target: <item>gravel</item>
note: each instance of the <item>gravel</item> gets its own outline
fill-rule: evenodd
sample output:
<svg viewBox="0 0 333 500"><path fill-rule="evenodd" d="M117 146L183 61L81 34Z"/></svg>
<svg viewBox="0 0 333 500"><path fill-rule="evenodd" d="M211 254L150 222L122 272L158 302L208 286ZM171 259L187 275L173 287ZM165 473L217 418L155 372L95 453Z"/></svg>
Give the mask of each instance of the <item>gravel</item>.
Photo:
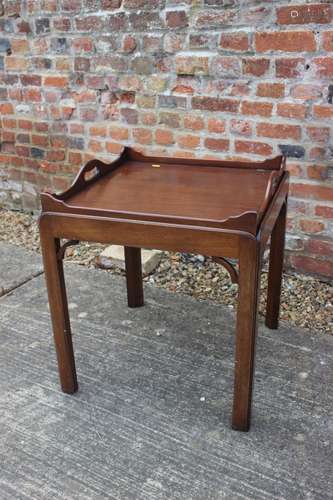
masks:
<svg viewBox="0 0 333 500"><path fill-rule="evenodd" d="M144 278L146 282L173 292L188 294L200 300L205 299L226 305L231 308L236 307L238 285L231 283L229 275L223 267L206 257L188 254L172 253L165 252L158 267L153 274ZM333 285L312 277L294 273L284 273L281 301L281 319L300 327L309 329L313 332L322 332L333 334ZM31 250L40 251L37 217L23 213L0 209L0 240L25 247ZM90 267L96 267L99 255L106 246L99 244L91 244L84 242L66 250L66 260ZM259 311L262 315L265 309L267 282L267 273L264 269L262 274L261 293ZM112 269L105 271L117 274L123 273L118 269Z"/></svg>

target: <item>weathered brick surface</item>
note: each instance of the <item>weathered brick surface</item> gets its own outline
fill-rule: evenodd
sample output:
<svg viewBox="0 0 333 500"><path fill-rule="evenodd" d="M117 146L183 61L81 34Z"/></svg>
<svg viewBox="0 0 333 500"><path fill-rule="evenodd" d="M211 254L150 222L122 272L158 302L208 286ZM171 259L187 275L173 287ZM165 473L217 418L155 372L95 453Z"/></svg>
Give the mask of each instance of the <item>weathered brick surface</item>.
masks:
<svg viewBox="0 0 333 500"><path fill-rule="evenodd" d="M291 190L288 220L287 261L289 265L313 273L333 277L333 79L333 2L285 1L270 2L147 0L3 0L0 4L0 108L1 130L0 173L0 204L11 207L37 211L39 190L63 190L81 165L93 156L108 160L120 152L123 145L130 144L145 152L184 157L246 158L259 159L283 152L287 157L287 166L291 174Z"/></svg>

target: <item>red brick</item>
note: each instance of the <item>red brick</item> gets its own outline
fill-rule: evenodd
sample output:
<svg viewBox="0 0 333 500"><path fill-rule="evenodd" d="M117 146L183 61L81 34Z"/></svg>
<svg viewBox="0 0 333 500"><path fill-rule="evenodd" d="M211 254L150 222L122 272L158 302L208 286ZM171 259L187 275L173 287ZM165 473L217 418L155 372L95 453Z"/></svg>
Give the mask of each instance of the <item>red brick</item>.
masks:
<svg viewBox="0 0 333 500"><path fill-rule="evenodd" d="M244 136L251 136L252 132L252 125L250 122L243 120L236 119L232 119L230 122L230 132L238 134Z"/></svg>
<svg viewBox="0 0 333 500"><path fill-rule="evenodd" d="M326 277L333 277L333 261L323 260L306 256L295 255L290 257L291 262L294 267L303 271L313 274L322 275Z"/></svg>
<svg viewBox="0 0 333 500"><path fill-rule="evenodd" d="M65 72L70 71L72 66L72 62L70 58L68 57L59 57L61 58L57 58L55 62L55 69L60 72Z"/></svg>
<svg viewBox="0 0 333 500"><path fill-rule="evenodd" d="M22 157L26 156L30 156L30 148L23 146L16 146L16 148L14 143L3 142L1 146L1 149L3 153L8 154L17 154L17 155Z"/></svg>
<svg viewBox="0 0 333 500"><path fill-rule="evenodd" d="M12 104L8 103L3 103L1 104L0 105L0 114L2 115L13 114L14 111L13 106Z"/></svg>
<svg viewBox="0 0 333 500"><path fill-rule="evenodd" d="M68 157L68 161L73 165L81 165L82 163L82 154L77 152L69 152Z"/></svg>
<svg viewBox="0 0 333 500"><path fill-rule="evenodd" d="M307 199L308 198L318 200L333 201L333 186L314 184L291 183L290 188L290 194L295 197Z"/></svg>
<svg viewBox="0 0 333 500"><path fill-rule="evenodd" d="M257 135L265 137L275 138L296 139L294 140L300 139L301 133L301 127L297 125L276 124L270 123L259 123L257 126Z"/></svg>
<svg viewBox="0 0 333 500"><path fill-rule="evenodd" d="M332 219L333 219L333 207L325 206L321 205L317 205L315 208L315 215L318 216L325 218Z"/></svg>
<svg viewBox="0 0 333 500"><path fill-rule="evenodd" d="M41 90L38 88L25 88L27 89L23 89L23 100L27 102L40 102L42 99Z"/></svg>
<svg viewBox="0 0 333 500"><path fill-rule="evenodd" d="M284 96L285 87L284 84L280 83L259 83L257 86L257 90L256 95L262 97L280 98Z"/></svg>
<svg viewBox="0 0 333 500"><path fill-rule="evenodd" d="M74 38L72 42L73 47L76 53L77 52L92 52L93 50L93 42L91 38L87 37L80 37L78 38Z"/></svg>
<svg viewBox="0 0 333 500"><path fill-rule="evenodd" d="M56 12L57 10L57 0L42 0L41 5L41 9L47 12Z"/></svg>
<svg viewBox="0 0 333 500"><path fill-rule="evenodd" d="M2 130L1 136L2 142L10 142L14 143L15 141L15 133L11 131ZM23 141L26 142L30 142L30 136L27 134L28 141ZM24 142L19 140L19 134L18 136L18 141L20 142Z"/></svg>
<svg viewBox="0 0 333 500"><path fill-rule="evenodd" d="M192 109L198 109L212 111L237 112L239 105L239 101L231 99L226 99L211 97L192 97Z"/></svg>
<svg viewBox="0 0 333 500"><path fill-rule="evenodd" d="M71 123L70 126L70 133L73 134L79 134L83 135L84 133L84 125L80 123Z"/></svg>
<svg viewBox="0 0 333 500"><path fill-rule="evenodd" d="M268 117L272 115L273 104L272 103L264 102L257 102L243 101L241 107L241 112L242 114L251 115L256 115L261 116Z"/></svg>
<svg viewBox="0 0 333 500"><path fill-rule="evenodd" d="M230 95L235 96L246 96L250 94L250 87L248 83L234 83L231 88L230 91Z"/></svg>
<svg viewBox="0 0 333 500"><path fill-rule="evenodd" d="M53 21L53 26L56 31L65 32L69 31L71 28L71 22L70 18L55 18Z"/></svg>
<svg viewBox="0 0 333 500"><path fill-rule="evenodd" d="M95 121L97 117L97 110L94 108L82 108L84 109L80 109L79 116L80 120L85 121Z"/></svg>
<svg viewBox="0 0 333 500"><path fill-rule="evenodd" d="M75 19L75 26L78 31L91 32L95 32L100 31L104 28L104 24L105 20L104 17L91 15L92 16L80 17L81 18L77 17Z"/></svg>
<svg viewBox="0 0 333 500"><path fill-rule="evenodd" d="M333 31L326 31L328 32L324 32L322 36L323 38L323 48L327 51L333 51Z"/></svg>
<svg viewBox="0 0 333 500"><path fill-rule="evenodd" d="M238 153L246 153L259 155L266 156L271 155L273 151L271 146L269 144L258 142L238 140L236 140L235 143L235 151Z"/></svg>
<svg viewBox="0 0 333 500"><path fill-rule="evenodd" d="M194 89L190 85L178 84L172 88L172 92L176 93L185 94L192 94L194 93Z"/></svg>
<svg viewBox="0 0 333 500"><path fill-rule="evenodd" d="M42 81L42 79L40 75L28 74L21 74L20 77L21 84L25 86L40 86Z"/></svg>
<svg viewBox="0 0 333 500"><path fill-rule="evenodd" d="M14 119L3 118L2 121L3 127L7 128L14 129L17 127L17 121Z"/></svg>
<svg viewBox="0 0 333 500"><path fill-rule="evenodd" d="M185 149L193 149L198 147L200 143L200 138L199 136L191 135L179 135L177 139L177 144L181 147Z"/></svg>
<svg viewBox="0 0 333 500"><path fill-rule="evenodd" d="M333 11L332 6L328 3L317 3L319 4L296 5L288 6L284 6L277 9L277 20L279 24L284 25L307 24L313 23L316 24L328 24L332 21L333 17Z"/></svg>
<svg viewBox="0 0 333 500"><path fill-rule="evenodd" d="M299 177L302 176L302 171L300 166L295 164L296 163L288 163L286 167L291 176L295 177Z"/></svg>
<svg viewBox="0 0 333 500"><path fill-rule="evenodd" d="M49 142L48 137L49 136L39 135L32 135L31 139L31 143L34 145L44 147L48 147Z"/></svg>
<svg viewBox="0 0 333 500"><path fill-rule="evenodd" d="M76 103L92 103L96 102L96 92L93 90L83 90L78 92L73 96Z"/></svg>
<svg viewBox="0 0 333 500"><path fill-rule="evenodd" d="M201 49L209 49L209 48L215 41L215 36L213 35L209 36L208 34L204 34L194 33L195 34L190 34L189 39L189 48L194 50Z"/></svg>
<svg viewBox="0 0 333 500"><path fill-rule="evenodd" d="M276 32L259 32L255 33L255 47L258 52L278 51L291 52L312 52L316 50L316 42L314 34L310 31L280 31Z"/></svg>
<svg viewBox="0 0 333 500"><path fill-rule="evenodd" d="M201 117L193 115L186 115L184 118L184 128L190 129L193 130L202 130L204 127L204 121Z"/></svg>
<svg viewBox="0 0 333 500"><path fill-rule="evenodd" d="M88 150L93 152L98 153L103 151L103 145L100 141L94 140L90 140L88 144Z"/></svg>
<svg viewBox="0 0 333 500"><path fill-rule="evenodd" d="M324 180L326 179L328 174L328 168L322 165L311 165L307 167L307 175L309 179L314 180Z"/></svg>
<svg viewBox="0 0 333 500"><path fill-rule="evenodd" d="M162 38L160 35L154 36L150 35L146 35L143 37L142 46L144 51L148 53L148 52L153 53L157 53L162 50L161 49L162 43ZM135 45L136 47L136 43L135 41Z"/></svg>
<svg viewBox="0 0 333 500"><path fill-rule="evenodd" d="M225 121L220 119L214 118L209 118L207 124L207 128L209 132L218 133L224 133L225 131Z"/></svg>
<svg viewBox="0 0 333 500"><path fill-rule="evenodd" d="M150 129L142 128L134 128L132 131L133 136L134 140L140 144L151 144L152 142L152 132Z"/></svg>
<svg viewBox="0 0 333 500"><path fill-rule="evenodd" d="M310 253L322 256L327 256L332 257L333 255L333 242L332 240L328 241L319 239L311 238L305 242L305 249Z"/></svg>
<svg viewBox="0 0 333 500"><path fill-rule="evenodd" d="M311 160L324 160L326 156L327 152L326 148L317 146L316 146L312 148L311 148L308 155Z"/></svg>
<svg viewBox="0 0 333 500"><path fill-rule="evenodd" d="M122 49L125 53L129 53L133 52L136 48L137 47L137 43L136 39L132 36L131 35L127 35L123 38L122 45Z"/></svg>
<svg viewBox="0 0 333 500"><path fill-rule="evenodd" d="M286 166L287 171L291 173L289 174L294 177L302 177L302 170L300 166L300 165L288 162Z"/></svg>
<svg viewBox="0 0 333 500"><path fill-rule="evenodd" d="M269 69L270 65L270 61L269 59L261 58L247 58L242 60L242 70L244 75L263 76Z"/></svg>
<svg viewBox="0 0 333 500"><path fill-rule="evenodd" d="M70 179L69 179L65 177L58 176L54 176L53 179L53 187L56 192L62 192L68 189L68 188L70 184Z"/></svg>
<svg viewBox="0 0 333 500"><path fill-rule="evenodd" d="M142 125L153 126L157 124L157 116L155 112L147 111L143 111L145 112L140 112L140 117Z"/></svg>
<svg viewBox="0 0 333 500"><path fill-rule="evenodd" d="M321 86L314 84L296 84L291 90L291 96L297 99L307 100L311 100L319 97L322 95L322 91Z"/></svg>
<svg viewBox="0 0 333 500"><path fill-rule="evenodd" d="M28 67L28 59L26 58L16 57L12 56L8 56L6 57L5 58L5 64L6 70L11 71L11 70L20 71L26 71Z"/></svg>
<svg viewBox="0 0 333 500"><path fill-rule="evenodd" d="M271 1L267 1L268 7L262 5L251 7L251 3L257 3L255 2L247 2L240 8L244 7L242 14L243 19L245 23L249 24L251 26L257 26L263 22L270 17L271 11L271 7L268 5L272 3ZM219 5L219 0L217 0L216 4ZM238 5L242 5L239 2ZM234 3L237 5L237 2Z"/></svg>
<svg viewBox="0 0 333 500"><path fill-rule="evenodd" d="M113 140L121 140L119 141L127 140L129 135L128 132L128 128L124 127L115 126L111 126L110 129L110 136L111 136Z"/></svg>
<svg viewBox="0 0 333 500"><path fill-rule="evenodd" d="M176 10L174 11L170 11L166 13L166 25L170 28L183 28L187 26L188 26L188 19L186 11Z"/></svg>
<svg viewBox="0 0 333 500"><path fill-rule="evenodd" d="M284 58L276 59L275 63L276 71L276 77L281 78L296 78L303 75L304 73L305 59L300 57L296 58Z"/></svg>
<svg viewBox="0 0 333 500"><path fill-rule="evenodd" d="M104 125L99 125L101 126L95 125L91 127L90 126L89 133L91 136L106 137L107 135L107 127Z"/></svg>
<svg viewBox="0 0 333 500"><path fill-rule="evenodd" d="M122 151L124 146L118 143L108 142L105 144L106 149L109 153L119 155Z"/></svg>
<svg viewBox="0 0 333 500"><path fill-rule="evenodd" d="M29 22L22 20L17 23L16 28L18 33L28 34L31 33L31 28Z"/></svg>
<svg viewBox="0 0 333 500"><path fill-rule="evenodd" d="M242 52L249 50L249 45L248 34L243 32L236 32L234 33L225 33L221 35L220 42L220 47L229 51L233 51Z"/></svg>
<svg viewBox="0 0 333 500"><path fill-rule="evenodd" d="M63 11L74 12L79 12L81 8L81 0L62 0L61 5Z"/></svg>
<svg viewBox="0 0 333 500"><path fill-rule="evenodd" d="M172 131L163 129L157 129L155 132L155 142L160 145L170 145L174 143L174 137Z"/></svg>
<svg viewBox="0 0 333 500"><path fill-rule="evenodd" d="M24 130L32 130L32 122L29 120L19 120L18 123L18 128Z"/></svg>
<svg viewBox="0 0 333 500"><path fill-rule="evenodd" d="M12 53L16 53L23 54L27 53L29 50L29 43L27 40L21 39L12 39L11 42L11 47Z"/></svg>
<svg viewBox="0 0 333 500"><path fill-rule="evenodd" d="M324 224L321 222L317 220L307 219L301 219L300 222L300 226L301 230L307 233L315 233L322 232L325 228Z"/></svg>
<svg viewBox="0 0 333 500"><path fill-rule="evenodd" d="M231 56L221 56L213 57L211 64L211 74L220 77L233 78L241 76L241 68L239 58L238 56Z"/></svg>
<svg viewBox="0 0 333 500"><path fill-rule="evenodd" d="M19 102L23 100L22 92L21 89L13 87L13 88L8 89L8 96L9 100L13 101L17 101Z"/></svg>
<svg viewBox="0 0 333 500"><path fill-rule="evenodd" d="M105 10L113 10L118 9L121 5L121 0L101 0L101 8Z"/></svg>
<svg viewBox="0 0 333 500"><path fill-rule="evenodd" d="M65 158L65 151L63 150L54 150L52 151L48 151L47 153L46 160L49 161L53 162L54 161L63 161Z"/></svg>
<svg viewBox="0 0 333 500"><path fill-rule="evenodd" d="M55 174L58 170L58 166L53 163L46 161L44 161L40 163L40 169L44 172Z"/></svg>
<svg viewBox="0 0 333 500"><path fill-rule="evenodd" d="M199 28L206 28L210 29L215 28L220 28L227 24L232 24L233 21L238 14L236 9L228 9L226 8L222 11L203 11L199 14L197 18L196 25Z"/></svg>
<svg viewBox="0 0 333 500"><path fill-rule="evenodd" d="M333 57L320 57L313 59L313 63L315 66L315 72L316 76L321 78L321 77L325 78L326 77L333 77Z"/></svg>
<svg viewBox="0 0 333 500"><path fill-rule="evenodd" d="M191 151L177 150L173 150L171 154L174 158L195 158L195 152Z"/></svg>
<svg viewBox="0 0 333 500"><path fill-rule="evenodd" d="M313 107L313 114L315 118L333 118L333 106L315 105Z"/></svg>
<svg viewBox="0 0 333 500"><path fill-rule="evenodd" d="M53 148L66 148L68 144L67 136L63 135L55 135L50 137L50 143Z"/></svg>
<svg viewBox="0 0 333 500"><path fill-rule="evenodd" d="M215 151L228 151L229 147L229 140L225 139L210 138L206 138L204 142L205 147L208 149Z"/></svg>
<svg viewBox="0 0 333 500"><path fill-rule="evenodd" d="M1 3L1 8L5 11L1 15L5 14L7 16L19 16L21 13L21 6L22 2L19 0L10 0L12 1L2 2ZM4 5L2 5L2 4L6 4Z"/></svg>
<svg viewBox="0 0 333 500"><path fill-rule="evenodd" d="M66 87L68 85L69 81L68 77L62 76L46 76L44 79L44 85L47 86L62 88Z"/></svg>
<svg viewBox="0 0 333 500"><path fill-rule="evenodd" d="M327 127L322 127L310 126L312 127L307 127L306 131L309 138L313 141L319 143L325 143L329 140L330 134L330 129Z"/></svg>
<svg viewBox="0 0 333 500"><path fill-rule="evenodd" d="M277 115L280 116L288 118L303 119L306 117L306 106L302 104L286 103L287 102L283 103L278 103L277 106Z"/></svg>
<svg viewBox="0 0 333 500"><path fill-rule="evenodd" d="M164 112L160 112L159 115L159 123L167 126L171 128L179 128L180 126L180 116L178 113Z"/></svg>
<svg viewBox="0 0 333 500"><path fill-rule="evenodd" d="M176 73L179 75L198 75L196 74L204 75L208 75L209 71L208 65L209 61L208 57L204 56L176 56Z"/></svg>

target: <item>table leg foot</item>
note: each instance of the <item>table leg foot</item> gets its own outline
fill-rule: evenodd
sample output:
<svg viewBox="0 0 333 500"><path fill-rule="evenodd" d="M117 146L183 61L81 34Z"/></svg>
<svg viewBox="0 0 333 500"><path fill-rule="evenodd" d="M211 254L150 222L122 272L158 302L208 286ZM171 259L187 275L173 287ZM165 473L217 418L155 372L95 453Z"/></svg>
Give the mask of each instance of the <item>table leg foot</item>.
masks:
<svg viewBox="0 0 333 500"><path fill-rule="evenodd" d="M236 330L235 363L234 396L232 422L232 428L239 431L248 431L250 426L253 381L255 354L255 346L257 327L257 315L259 288L260 260L260 253L257 241L244 239L241 243L240 247L239 266L239 291Z"/></svg>
<svg viewBox="0 0 333 500"><path fill-rule="evenodd" d="M277 329L279 324L280 297L281 293L282 276L283 268L284 246L286 219L287 205L285 201L282 207L272 232L271 237L268 282L266 318L265 322L267 327L271 329Z"/></svg>
<svg viewBox="0 0 333 500"><path fill-rule="evenodd" d="M49 304L53 329L54 339L56 349L60 381L63 392L72 394L77 391L78 387L75 364L70 323L67 300L62 259L57 256L60 246L60 239L54 238L41 228L41 242L46 282L49 300Z"/></svg>
<svg viewBox="0 0 333 500"><path fill-rule="evenodd" d="M124 246L125 254L126 279L127 283L127 292L128 306L132 308L139 307L144 305L143 285L142 278L141 253L141 248L130 247Z"/></svg>

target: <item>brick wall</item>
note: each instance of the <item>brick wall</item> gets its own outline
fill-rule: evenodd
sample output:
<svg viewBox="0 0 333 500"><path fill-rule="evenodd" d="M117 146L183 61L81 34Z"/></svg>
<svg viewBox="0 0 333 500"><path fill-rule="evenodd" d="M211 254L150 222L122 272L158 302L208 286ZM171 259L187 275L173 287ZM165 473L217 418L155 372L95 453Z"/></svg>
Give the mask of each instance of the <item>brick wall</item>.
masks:
<svg viewBox="0 0 333 500"><path fill-rule="evenodd" d="M315 3L276 1L199 0L189 1L165 0L0 0L0 110L1 116L0 201L3 205L31 210L37 209L37 194L40 189L63 190L75 172L90 157L110 158L119 152L122 144L131 144L147 152L188 157L248 158L259 159L282 152L287 155L292 179L288 229L288 262L292 267L333 277L333 184L333 27L333 6L331 2Z"/></svg>

